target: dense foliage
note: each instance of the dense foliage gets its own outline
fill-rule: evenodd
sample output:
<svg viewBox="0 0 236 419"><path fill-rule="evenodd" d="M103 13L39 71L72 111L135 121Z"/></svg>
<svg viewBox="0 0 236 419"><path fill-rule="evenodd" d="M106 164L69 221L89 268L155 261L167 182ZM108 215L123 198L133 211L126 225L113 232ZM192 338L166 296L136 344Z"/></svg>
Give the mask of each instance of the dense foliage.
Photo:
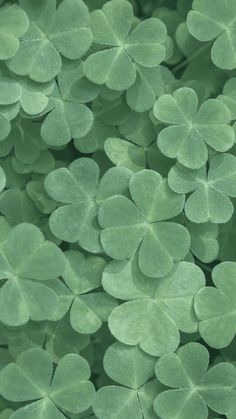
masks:
<svg viewBox="0 0 236 419"><path fill-rule="evenodd" d="M0 419L203 419L236 418L236 65L236 0L0 0L0 361Z"/></svg>

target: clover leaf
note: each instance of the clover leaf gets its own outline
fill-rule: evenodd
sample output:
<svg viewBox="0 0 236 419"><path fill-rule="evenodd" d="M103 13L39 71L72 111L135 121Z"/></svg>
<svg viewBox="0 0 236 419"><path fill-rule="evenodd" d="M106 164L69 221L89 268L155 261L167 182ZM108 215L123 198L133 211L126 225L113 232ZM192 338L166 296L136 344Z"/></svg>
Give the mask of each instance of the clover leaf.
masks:
<svg viewBox="0 0 236 419"><path fill-rule="evenodd" d="M197 320L193 310L193 300L198 290L202 288L205 282L204 275L200 268L193 264L188 262L179 262L169 275L159 280L151 295L146 294L134 296L134 301L130 301L122 304L113 310L109 318L108 323L110 330L117 340L128 345L139 345L142 350L153 356L159 356L177 349L180 341L179 330L188 333L193 333L198 330ZM110 275L112 280L112 273L106 272L106 283L108 282ZM129 299L133 299L131 294Z"/></svg>
<svg viewBox="0 0 236 419"><path fill-rule="evenodd" d="M188 234L185 228L176 223L162 221L172 218L181 212L184 204L184 196L173 194L169 188L165 179L163 179L159 173L149 170L144 170L135 174L130 181L130 192L134 202L125 197L119 196L114 196L106 200L101 206L99 213L99 222L102 228L101 237L101 243L106 253L114 259L124 259L131 256L139 247L139 263L141 271L147 276L160 277L171 271L174 262L183 259L186 255L188 251L190 243Z"/></svg>
<svg viewBox="0 0 236 419"><path fill-rule="evenodd" d="M194 90L186 87L174 91L173 95L168 94L160 97L154 106L154 114L157 119L169 125L160 132L158 136L158 146L165 155L171 158L175 158L183 165L192 169L197 169L204 165L208 158L208 150L207 145L219 152L225 152L233 146L235 139L234 129L230 126L231 116L229 109L218 99L209 99L198 107L198 97Z"/></svg>
<svg viewBox="0 0 236 419"><path fill-rule="evenodd" d="M176 353L165 355L158 360L156 367L156 373L158 378L164 385L172 388L171 390L167 390L158 395L154 402L154 411L163 419L171 419L174 417L183 419L192 417L194 419L207 419L208 415L208 407L217 412L222 414L227 413L233 402L235 393L235 381L236 375L235 368L229 363L224 362L216 365L207 370L209 362L209 355L207 349L199 343L191 342L178 349Z"/></svg>
<svg viewBox="0 0 236 419"><path fill-rule="evenodd" d="M72 413L79 413L89 408L92 403L95 392L93 384L89 381L90 375L90 369L86 360L79 355L73 354L68 354L60 360L54 373L52 360L48 353L42 349L34 348L20 354L15 363L8 364L0 373L0 392L3 397L11 401L18 402L31 402L16 411L12 416L13 419L22 419L27 416L30 419L37 419L43 416L46 419L52 418L59 419L65 418L60 409L66 410Z"/></svg>
<svg viewBox="0 0 236 419"><path fill-rule="evenodd" d="M51 108L44 121L41 127L41 135L46 144L54 146L59 146L67 144L72 138L76 139L85 136L91 128L93 123L93 115L89 108L83 104L80 103L80 98L75 95L71 96L70 83L66 84L64 78L63 71L58 78L58 87L56 84L51 96Z"/></svg>
<svg viewBox="0 0 236 419"><path fill-rule="evenodd" d="M40 281L44 281L58 277L63 273L65 265L63 254L61 250L54 244L45 240L43 235L39 229L35 226L27 223L22 223L13 228L6 239L1 246L0 253L0 276L2 280L7 280L0 289L0 299L1 307L0 320L5 324L12 326L17 326L26 323L30 318L34 320L44 320L51 317L57 306L58 299L55 293Z"/></svg>
<svg viewBox="0 0 236 419"><path fill-rule="evenodd" d="M168 182L170 186L175 192L182 193L186 193L193 192L187 200L185 206L185 214L190 221L197 223L204 223L209 221L213 223L226 223L232 216L234 210L233 205L228 196L232 197L236 197L235 181L236 171L236 156L227 153L217 155L212 160L209 166L208 175L206 172L206 168L204 165L201 169L195 170L191 170L179 165L173 166L169 173Z"/></svg>
<svg viewBox="0 0 236 419"><path fill-rule="evenodd" d="M29 25L29 21L27 16L25 12L15 5L1 7L0 14L0 60L7 60L11 58L16 54L18 50L20 45L19 38L22 37L27 30Z"/></svg>
<svg viewBox="0 0 236 419"><path fill-rule="evenodd" d="M199 331L204 340L211 346L217 348L227 347L232 340L236 332L235 323L235 280L236 264L233 262L224 262L217 265L212 272L212 278L213 282L216 287L207 287L196 296L195 304L195 308L199 321Z"/></svg>
<svg viewBox="0 0 236 419"><path fill-rule="evenodd" d="M145 67L154 67L161 63L164 59L166 54L166 49L165 44L167 40L167 34L165 26L159 19L151 18L140 23L131 32L131 27L133 19L133 10L131 4L125 0L113 0L106 3L101 10L96 10L91 13L91 19L90 26L93 36L93 42L99 45L104 49L91 54L85 61L84 66L84 73L93 82L99 84L104 84L111 89L121 91L130 87L134 84L136 76L136 68L134 62ZM122 76L125 72L125 78Z"/></svg>
<svg viewBox="0 0 236 419"><path fill-rule="evenodd" d="M117 305L115 300L104 292L89 292L101 287L101 281L102 273L106 263L101 257L91 256L86 259L81 253L72 250L65 253L68 261L63 277L65 282L72 292L70 312L70 322L73 329L79 333L84 334L88 334L95 333L102 325L102 321L107 321L108 317L111 312Z"/></svg>
<svg viewBox="0 0 236 419"><path fill-rule="evenodd" d="M62 64L60 54L69 59L77 59L84 55L90 46L92 39L91 32L87 26L89 18L89 13L85 4L80 0L65 0L56 8L56 0L46 0L39 4L36 0L21 0L20 4L22 8L27 14L30 20L30 26L26 33L22 36L19 50L7 64L10 70L18 75L24 76L28 75L33 80L37 82L46 82L51 80L60 72Z"/></svg>
<svg viewBox="0 0 236 419"><path fill-rule="evenodd" d="M93 405L93 409L97 417L103 419L108 418L108 413L116 418L122 417L126 419L132 417L140 419L146 414L146 410L152 410L152 403L154 399L154 395L160 391L161 387L155 380L146 385L149 378L153 377L154 373L155 359L141 351L138 347L129 347L120 343L116 343L108 347L103 360L105 370L108 376L120 385L107 386L98 391ZM107 409L107 403L109 403L109 409ZM145 404L145 397L147 400Z"/></svg>
<svg viewBox="0 0 236 419"><path fill-rule="evenodd" d="M222 1L218 0L214 1L214 6L213 8L211 0L193 0L192 9L188 14L187 19L187 23L189 30L194 37L200 41L206 42L215 40L211 50L211 56L214 64L220 68L228 70L236 68L235 41L235 14L236 12L235 3L229 0Z"/></svg>
<svg viewBox="0 0 236 419"><path fill-rule="evenodd" d="M53 212L50 218L50 227L55 236L67 241L73 243L78 241L81 247L94 253L102 251L100 240L100 230L97 219L99 202L116 193L123 193L128 187L129 180L132 173L126 169L122 168L114 168L107 172L99 183L99 168L94 160L87 158L80 158L71 163L69 168L60 168L53 171L45 178L45 188L47 192L53 199L68 205L62 205Z"/></svg>

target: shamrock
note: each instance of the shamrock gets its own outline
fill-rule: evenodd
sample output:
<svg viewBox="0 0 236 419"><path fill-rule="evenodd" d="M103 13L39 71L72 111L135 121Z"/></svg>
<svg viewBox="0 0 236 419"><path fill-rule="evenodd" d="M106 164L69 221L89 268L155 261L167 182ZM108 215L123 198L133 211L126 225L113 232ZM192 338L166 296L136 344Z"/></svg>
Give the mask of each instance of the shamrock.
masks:
<svg viewBox="0 0 236 419"><path fill-rule="evenodd" d="M97 217L99 206L103 200L113 195L126 193L129 180L132 174L128 169L122 168L112 168L106 172L99 182L99 167L94 160L87 158L81 158L72 162L68 168L60 168L53 171L45 178L45 188L47 192L53 199L68 205L63 205L56 209L52 214L49 221L50 227L54 235L71 243L78 242L81 247L94 253L101 252L102 250L100 242L100 229L98 224Z"/></svg>
<svg viewBox="0 0 236 419"><path fill-rule="evenodd" d="M136 287L136 295L134 294L135 284L133 284L133 290L129 284L128 289L130 295L127 299L133 300L122 304L113 310L109 317L108 324L111 332L117 340L128 345L139 345L143 351L153 356L160 356L166 353L175 351L178 347L180 341L179 330L188 333L192 333L196 332L198 328L197 319L193 311L193 300L198 290L204 287L205 281L204 275L199 267L189 262L179 262L168 276L159 279L151 295L145 294L147 290ZM105 284L107 284L110 278L114 281L117 275L115 271L105 271ZM116 286L113 282L113 290L119 289L119 282Z"/></svg>
<svg viewBox="0 0 236 419"><path fill-rule="evenodd" d="M105 201L101 206L99 213L99 222L102 228L101 237L101 243L106 253L114 259L124 259L130 257L139 247L139 263L141 271L147 276L160 277L170 272L175 261L183 259L186 255L189 249L190 243L189 236L185 228L176 223L162 221L172 218L181 212L184 204L184 195L178 195L172 192L168 186L166 180L162 178L160 174L151 170L143 170L133 175L129 184L130 191L133 201L123 196L113 196Z"/></svg>
<svg viewBox="0 0 236 419"><path fill-rule="evenodd" d="M195 38L202 42L212 41L215 40L211 50L211 55L213 63L220 68L228 70L236 68L236 63L235 44L236 40L235 35L235 21L236 7L235 3L230 0L214 0L214 7L212 7L212 0L193 0L192 9L188 14L187 19L187 25L190 32Z"/></svg>
<svg viewBox="0 0 236 419"><path fill-rule="evenodd" d="M90 256L86 259L82 253L72 250L67 252L66 251L67 262L65 271L63 275L63 279L72 292L70 314L70 322L73 329L79 333L84 334L88 334L95 333L101 326L103 321L107 321L109 314L117 305L115 300L104 292L89 292L101 287L101 279L103 270L106 264L105 260L100 257Z"/></svg>
<svg viewBox="0 0 236 419"><path fill-rule="evenodd" d="M46 144L53 146L59 146L67 144L72 138L76 139L85 136L91 128L93 123L93 115L89 108L83 104L80 103L80 89L76 90L75 91L74 80L71 76L71 72L69 71L62 72L58 77L58 85L55 84L50 100L50 111L47 115L41 126L41 132L42 138ZM80 76L78 73L78 80Z"/></svg>
<svg viewBox="0 0 236 419"><path fill-rule="evenodd" d="M29 21L27 16L25 12L15 5L1 7L0 12L0 60L7 60L13 57L17 52L19 48L19 38L24 35L27 30L29 26Z"/></svg>
<svg viewBox="0 0 236 419"><path fill-rule="evenodd" d="M90 375L90 369L86 360L79 355L75 354L68 354L60 360L55 371L51 357L46 351L38 348L34 348L26 351L19 355L15 363L11 363L4 368L0 373L0 393L5 399L16 402L30 402L23 407L18 409L11 417L14 419L22 419L26 417L30 419L38 419L42 417L45 419L63 419L65 417L61 410L65 410L72 413L78 413L84 411L89 408L93 401L95 393L94 385L89 381Z"/></svg>
<svg viewBox="0 0 236 419"><path fill-rule="evenodd" d="M154 402L154 411L163 419L171 419L175 417L177 419L208 419L208 407L218 413L228 413L235 397L235 387L236 373L235 368L232 364L225 362L218 364L207 370L209 362L209 353L203 345L193 342L183 346L175 353L165 355L159 359L156 365L156 374L159 381L172 389L164 391L158 395Z"/></svg>
<svg viewBox="0 0 236 419"><path fill-rule="evenodd" d="M26 323L30 318L37 321L42 320L49 319L52 315L57 306L58 300L57 295L48 287L41 282L58 277L63 273L65 265L63 252L54 244L45 240L43 235L39 229L35 226L27 223L22 223L12 229L0 247L0 278L6 281L1 288L0 293L0 301L1 307L0 320L5 324L12 326L17 326Z"/></svg>
<svg viewBox="0 0 236 419"><path fill-rule="evenodd" d="M180 163L189 168L193 169L197 169L204 165L208 158L208 150L207 145L219 152L224 152L228 150L233 146L235 139L234 130L230 125L231 115L227 106L217 99L208 99L198 108L198 97L194 90L187 87L183 87L175 91L172 95L168 94L160 97L154 106L154 115L159 120L170 126L162 130L158 136L158 145L163 154L171 158L176 158Z"/></svg>
<svg viewBox="0 0 236 419"><path fill-rule="evenodd" d="M120 385L106 386L98 391L93 406L93 410L96 416L100 419L108 419L112 416L117 417L121 417L125 419L135 418L140 419L144 417L148 411L153 411L152 404L155 396L162 390L162 386L156 380L146 383L154 374L155 359L141 351L138 347L129 347L120 343L116 343L108 347L104 357L103 364L107 375Z"/></svg>
<svg viewBox="0 0 236 419"><path fill-rule="evenodd" d="M226 223L232 217L233 211L233 205L228 196L232 197L236 197L236 189L235 185L236 179L236 157L227 153L217 155L212 160L209 166L208 175L206 165L197 170L190 170L178 164L174 166L169 172L168 181L169 185L175 192L182 193L186 193L193 192L187 200L185 206L185 213L188 219L195 223L204 223L209 221L213 223Z"/></svg>
<svg viewBox="0 0 236 419"><path fill-rule="evenodd" d="M195 310L200 323L199 324L199 331L203 339L211 346L215 348L219 348L226 347L232 340L236 334L235 319L235 314L236 298L235 300L236 287L235 283L236 265L234 262L224 262L217 265L212 272L212 279L216 287L207 287L202 291L197 294L195 302Z"/></svg>
<svg viewBox="0 0 236 419"><path fill-rule="evenodd" d="M165 59L166 53L167 32L165 26L159 19L153 18L148 19L138 24L130 34L133 18L133 10L131 4L125 0L113 0L106 3L101 10L96 10L91 13L91 19L90 26L93 36L94 43L100 45L103 49L89 55L84 64L84 74L93 82L99 84L104 84L111 89L120 91L125 90L134 84L136 77L136 63L144 67L154 67L158 65Z"/></svg>
<svg viewBox="0 0 236 419"><path fill-rule="evenodd" d="M91 32L87 26L89 18L89 13L85 4L80 0L64 0L56 9L56 0L45 0L39 4L37 0L21 0L20 4L22 8L27 14L30 20L30 26L26 33L22 36L18 52L7 63L8 68L13 72L22 76L28 75L33 80L37 82L47 82L53 79L60 72L62 63L59 53L65 57L71 59L77 59L84 55L90 46L92 39Z"/></svg>

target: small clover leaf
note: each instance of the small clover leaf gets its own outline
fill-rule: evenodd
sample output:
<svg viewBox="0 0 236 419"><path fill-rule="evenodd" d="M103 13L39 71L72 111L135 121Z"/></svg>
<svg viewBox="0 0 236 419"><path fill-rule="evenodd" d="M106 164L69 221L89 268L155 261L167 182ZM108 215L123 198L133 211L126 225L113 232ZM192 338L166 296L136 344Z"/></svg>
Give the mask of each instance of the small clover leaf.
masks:
<svg viewBox="0 0 236 419"><path fill-rule="evenodd" d="M155 396L162 391L162 385L157 380L153 380L136 390L120 386L108 386L100 388L97 393L93 406L93 410L96 416L94 417L101 419L110 419L111 415L115 419L128 419L132 418L139 419L145 418L150 419L154 419L156 416L153 410L153 403Z"/></svg>
<svg viewBox="0 0 236 419"><path fill-rule="evenodd" d="M158 378L164 385L173 388L160 393L154 402L154 411L163 419L171 419L174 417L184 419L207 419L208 415L208 407L217 412L223 414L229 411L234 399L236 372L232 364L228 363L221 363L216 365L207 371L209 360L209 355L207 350L203 345L196 343L189 343L180 348L175 354L168 354L160 358L157 363L156 368L156 373Z"/></svg>
<svg viewBox="0 0 236 419"><path fill-rule="evenodd" d="M102 322L107 321L108 317L111 312L117 305L116 300L105 293L101 292L90 292L101 286L101 281L102 273L106 263L101 257L91 256L86 259L82 254L76 251L69 251L66 253L67 263L63 278L65 282L72 292L70 312L70 322L73 329L79 333L84 334L89 334L94 333L102 326Z"/></svg>
<svg viewBox="0 0 236 419"><path fill-rule="evenodd" d="M68 412L77 413L87 410L91 405L93 401L95 393L93 384L89 381L90 375L90 369L86 360L79 355L73 354L67 355L60 360L54 374L53 373L53 363L51 358L47 352L41 349L34 348L20 354L15 363L8 364L0 373L0 392L4 398L16 402L32 402L17 410L12 416L15 419L19 419L27 417L30 419L38 419L43 416L46 419L54 418L59 419L66 418L59 409L67 410Z"/></svg>
<svg viewBox="0 0 236 419"><path fill-rule="evenodd" d="M229 109L222 102L217 99L209 99L202 104L198 110L198 97L194 90L185 87L177 90L171 95L164 95L159 98L154 106L154 115L161 121L170 126L162 130L158 136L158 146L165 155L171 158L176 158L180 163L189 168L194 169L198 169L206 163L208 156L208 150L207 145L219 152L225 152L233 146L235 139L234 129L229 125L231 120L231 115Z"/></svg>
<svg viewBox="0 0 236 419"><path fill-rule="evenodd" d="M114 196L104 202L101 206L99 213L99 223L103 229L101 233L101 243L106 253L114 259L124 259L129 257L138 249L140 244L139 255L139 263L141 271L147 276L156 277L161 277L171 271L174 262L183 259L187 254L189 247L189 237L185 228L175 223L162 221L167 219L172 218L181 212L184 204L184 196L173 194L169 188L165 179L163 179L159 173L149 170L144 170L135 174L130 181L130 191L134 202L122 196Z"/></svg>
<svg viewBox="0 0 236 419"><path fill-rule="evenodd" d="M25 12L15 5L1 7L0 14L0 60L7 60L11 58L16 54L18 50L20 45L19 38L22 37L27 30L29 26L29 21L27 16Z"/></svg>
<svg viewBox="0 0 236 419"><path fill-rule="evenodd" d="M9 233L8 237L1 247L0 266L0 275L1 279L7 280L1 288L0 295L1 311L0 316L0 320L7 325L16 326L26 323L30 318L34 320L43 320L51 317L57 306L58 300L57 296L49 287L38 281L43 281L55 278L59 276L63 273L65 266L64 256L61 250L54 244L45 240L43 235L39 229L35 226L27 223L22 223L13 228Z"/></svg>
<svg viewBox="0 0 236 419"><path fill-rule="evenodd" d="M100 235L100 230L97 219L99 204L105 199L114 194L124 193L128 187L128 183L132 173L124 168L115 168L108 170L99 183L99 168L94 160L87 158L80 158L71 163L69 168L60 168L53 171L45 178L45 188L48 194L55 200L68 205L62 205L51 214L50 221L50 227L55 236L67 241L71 243L78 242L81 247L94 253L101 252Z"/></svg>
<svg viewBox="0 0 236 419"><path fill-rule="evenodd" d="M162 386L158 384L156 380L145 385L148 380L154 375L155 358L148 355L143 352L137 347L129 347L120 343L116 343L108 347L103 360L105 372L116 382L125 387L117 386L108 386L98 391L97 396L93 404L93 409L98 418L104 419L108 418L108 413L118 419L122 417L126 419L132 417L141 419L146 412L144 410L152 410L152 403L155 395L161 391ZM109 399L111 404L108 410L106 405ZM143 399L145 399L144 394L146 397L146 405Z"/></svg>
<svg viewBox="0 0 236 419"><path fill-rule="evenodd" d="M235 296L236 294L235 275L236 271L236 264L233 262L224 262L217 265L212 272L212 278L216 287L207 287L198 293L195 302L195 308L199 321L199 331L204 340L211 346L217 348L227 347L232 340L236 332L235 324L236 300Z"/></svg>
<svg viewBox="0 0 236 419"><path fill-rule="evenodd" d="M236 157L227 153L219 154L211 161L207 175L205 166L197 170L191 170L179 165L174 166L169 172L168 181L170 186L175 192L184 193L193 192L187 200L185 206L185 213L188 219L193 222L198 223L212 222L213 223L226 223L232 217L233 211L233 205L228 196L232 197L236 197L235 179L236 177Z"/></svg>
<svg viewBox="0 0 236 419"><path fill-rule="evenodd" d="M188 29L193 36L200 41L206 42L215 40L211 50L211 56L214 64L222 69L230 70L236 68L235 40L236 42L235 33L235 20L236 8L235 3L230 0L226 0L223 2L219 0L214 1L214 7L212 7L212 0L193 0L192 10L188 13L187 20Z"/></svg>
<svg viewBox="0 0 236 419"><path fill-rule="evenodd" d="M72 138L76 139L82 137L88 133L92 126L93 122L93 115L89 108L83 104L80 103L80 99L75 96L71 98L70 90L63 80L63 71L58 78L58 87L56 84L51 97L52 105L50 111L43 122L41 128L41 134L45 143L54 146L59 146L64 145L71 141Z"/></svg>
<svg viewBox="0 0 236 419"><path fill-rule="evenodd" d="M136 68L134 62L145 67L155 67L164 60L166 53L167 32L165 26L159 19L151 18L138 24L130 34L133 17L133 10L131 4L125 0L113 0L106 3L101 10L96 10L91 13L91 21L90 25L93 35L93 39L96 44L101 45L103 49L92 54L87 58L84 64L84 73L93 82L99 84L105 84L108 88L119 91L125 90L134 84L136 76ZM126 78L122 77L125 72Z"/></svg>
<svg viewBox="0 0 236 419"><path fill-rule="evenodd" d="M139 345L143 351L153 356L160 356L166 353L175 351L178 347L180 341L179 330L188 333L194 333L198 327L197 319L193 311L193 300L198 290L204 286L205 282L204 275L200 268L189 262L179 262L171 273L157 282L156 288L151 296L145 295L134 300L123 304L114 309L109 318L108 323L111 332L119 341L128 345Z"/></svg>
<svg viewBox="0 0 236 419"><path fill-rule="evenodd" d="M84 55L90 46L92 41L91 31L88 29L87 25L89 18L89 13L85 4L80 0L64 0L56 9L56 0L51 0L44 1L39 7L37 0L21 0L20 4L30 18L30 27L21 39L19 50L13 58L9 60L7 64L10 70L18 75L24 76L28 75L33 80L37 82L46 82L51 80L60 73L62 64L60 54L69 59L77 59Z"/></svg>

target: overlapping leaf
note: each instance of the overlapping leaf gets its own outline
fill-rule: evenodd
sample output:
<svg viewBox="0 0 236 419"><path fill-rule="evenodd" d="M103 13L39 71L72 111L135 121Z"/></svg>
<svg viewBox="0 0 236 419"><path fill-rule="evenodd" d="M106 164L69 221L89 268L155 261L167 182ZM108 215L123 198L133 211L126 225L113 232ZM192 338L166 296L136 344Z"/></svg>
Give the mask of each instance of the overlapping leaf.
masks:
<svg viewBox="0 0 236 419"><path fill-rule="evenodd" d="M154 114L157 119L169 126L161 131L158 136L158 146L164 154L171 158L176 158L183 166L193 169L197 169L204 165L208 158L208 150L207 145L219 152L225 152L233 146L235 139L234 129L230 126L231 116L229 109L220 101L216 99L209 99L202 104L198 110L198 97L194 90L187 88L180 88L171 95L164 95L160 97L154 106Z"/></svg>

